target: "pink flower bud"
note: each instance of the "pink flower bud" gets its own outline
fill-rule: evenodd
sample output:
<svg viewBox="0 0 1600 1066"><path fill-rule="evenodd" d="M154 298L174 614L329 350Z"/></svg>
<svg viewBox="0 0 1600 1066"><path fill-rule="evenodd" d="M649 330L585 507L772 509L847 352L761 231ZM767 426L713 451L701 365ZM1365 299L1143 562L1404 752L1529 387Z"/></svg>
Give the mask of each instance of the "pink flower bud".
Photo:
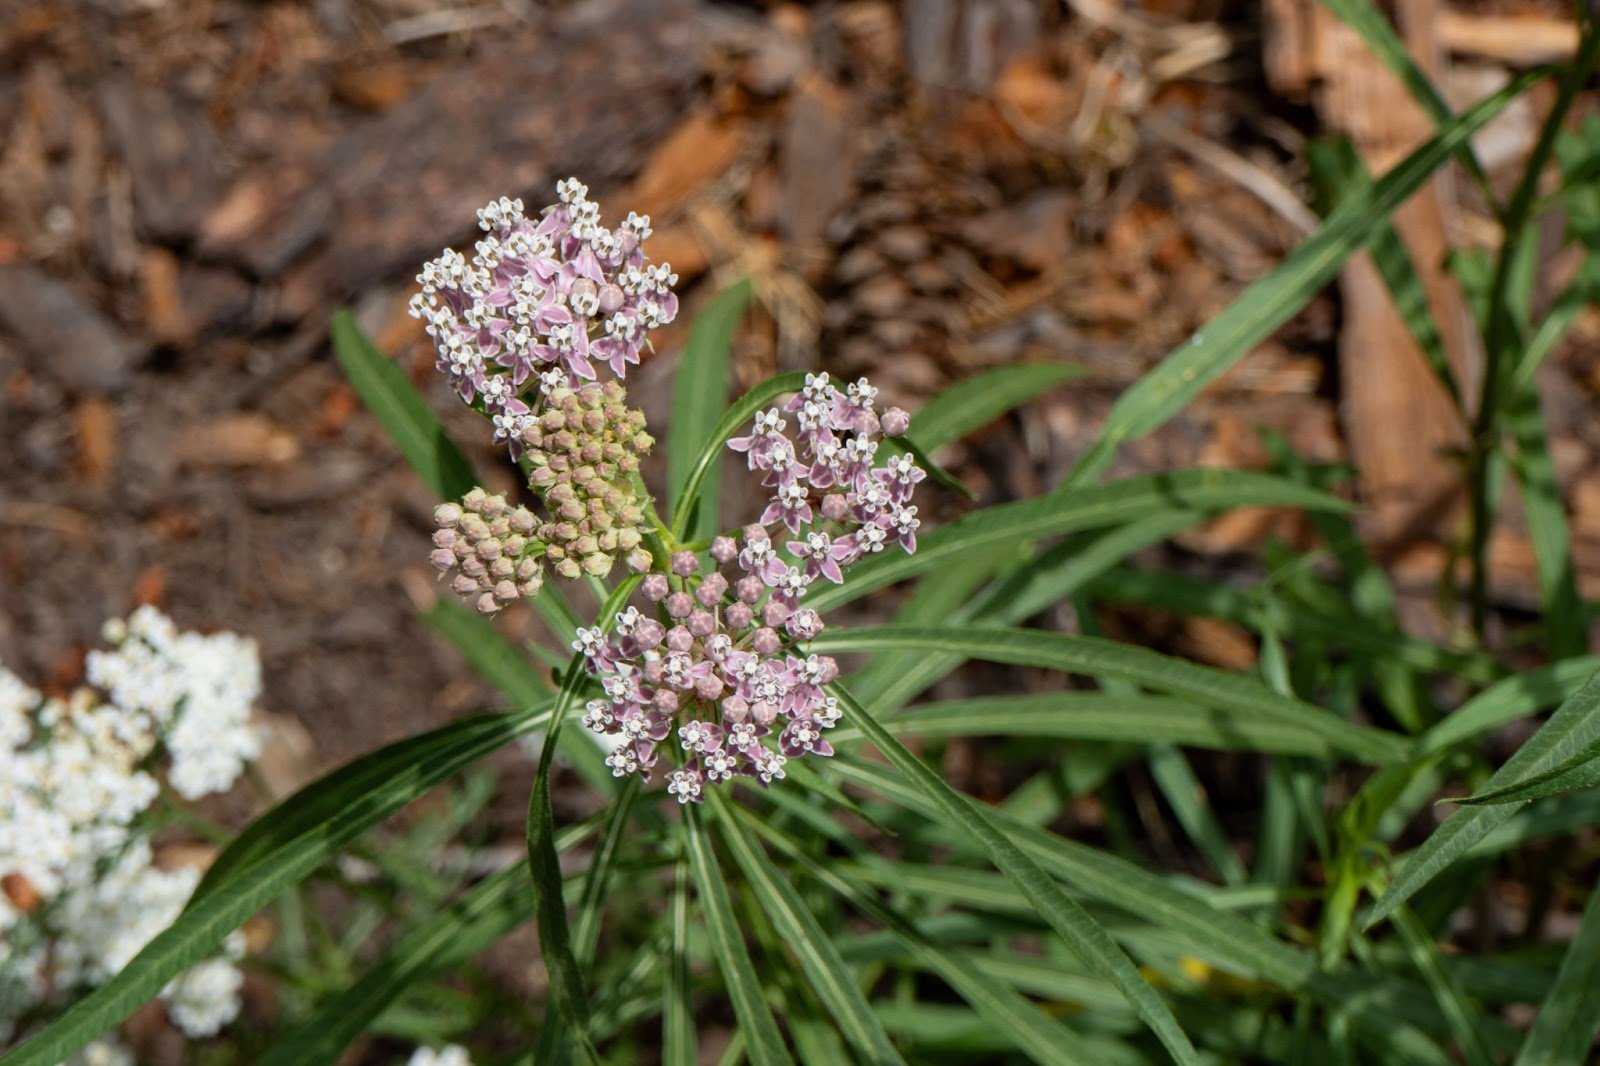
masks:
<svg viewBox="0 0 1600 1066"><path fill-rule="evenodd" d="M704 579L695 593L696 599L702 606L710 608L720 603L729 586L727 579L718 573L713 573Z"/></svg>
<svg viewBox="0 0 1600 1066"><path fill-rule="evenodd" d="M633 638L641 650L648 651L659 647L665 637L666 629L660 622L654 619L644 619L638 623L634 631Z"/></svg>
<svg viewBox="0 0 1600 1066"><path fill-rule="evenodd" d="M434 510L434 520L436 525L442 528L454 528L461 519L463 514L462 508L456 503L440 503Z"/></svg>
<svg viewBox="0 0 1600 1066"><path fill-rule="evenodd" d="M509 580L501 580L493 590L494 598L503 603L508 603L516 599L519 593L515 584Z"/></svg>
<svg viewBox="0 0 1600 1066"><path fill-rule="evenodd" d="M695 693L700 699L710 702L719 698L724 689L724 685L721 679L714 674L701 677L695 680Z"/></svg>
<svg viewBox="0 0 1600 1066"><path fill-rule="evenodd" d="M698 560L693 552L687 551L679 551L673 553L670 561L672 573L678 576L686 577L696 574L699 570Z"/></svg>
<svg viewBox="0 0 1600 1066"><path fill-rule="evenodd" d="M847 517L849 509L848 500L845 495L836 493L824 496L821 502L821 513L824 518L830 521L842 521Z"/></svg>
<svg viewBox="0 0 1600 1066"><path fill-rule="evenodd" d="M736 597L743 603L752 604L760 600L765 591L765 585L759 578L752 575L740 579L735 586Z"/></svg>
<svg viewBox="0 0 1600 1066"><path fill-rule="evenodd" d="M686 652L692 648L694 637L686 627L679 625L671 628L666 634L666 645L669 651Z"/></svg>
<svg viewBox="0 0 1600 1066"><path fill-rule="evenodd" d="M738 552L737 542L733 538L719 535L713 539L710 549L710 556L719 564L726 564L736 557Z"/></svg>
<svg viewBox="0 0 1600 1066"><path fill-rule="evenodd" d="M634 547L627 556L627 564L630 570L636 573L643 573L649 570L653 563L653 557L649 551L641 547ZM619 537L619 546L622 546L622 538Z"/></svg>
<svg viewBox="0 0 1600 1066"><path fill-rule="evenodd" d="M481 614L490 615L497 613L501 609L501 605L493 593L485 593L477 600L476 608Z"/></svg>
<svg viewBox="0 0 1600 1066"><path fill-rule="evenodd" d="M728 721L732 723L736 723L745 720L750 714L749 704L741 697L734 695L722 701L721 708Z"/></svg>
<svg viewBox="0 0 1600 1066"><path fill-rule="evenodd" d="M441 572L453 569L457 561L454 552L445 548L437 548L429 554L429 561Z"/></svg>
<svg viewBox="0 0 1600 1066"><path fill-rule="evenodd" d="M789 609L783 604L775 600L770 600L762 609L762 620L765 626L776 627L783 625L789 614Z"/></svg>
<svg viewBox="0 0 1600 1066"><path fill-rule="evenodd" d="M757 630L752 639L751 648L759 654L769 656L777 653L781 647L781 638L773 629L766 627Z"/></svg>
<svg viewBox="0 0 1600 1066"><path fill-rule="evenodd" d="M703 610L696 610L689 615L686 622L687 627L694 636L703 638L711 635L715 630L715 620L710 612Z"/></svg>
<svg viewBox="0 0 1600 1066"><path fill-rule="evenodd" d="M688 593L678 592L667 597L665 604L667 612L672 618L685 618L694 608L694 601Z"/></svg>
<svg viewBox="0 0 1600 1066"><path fill-rule="evenodd" d="M477 581L471 577L463 574L457 576L453 581L451 586L454 592L463 597L471 595L479 591L479 587Z"/></svg>
<svg viewBox="0 0 1600 1066"><path fill-rule="evenodd" d="M754 617L753 610L745 603L736 603L724 609L724 617L728 626L735 630L745 630L753 623Z"/></svg>
<svg viewBox="0 0 1600 1066"><path fill-rule="evenodd" d="M885 435L893 437L901 436L906 433L910 425L910 414L898 407L891 407L882 415L881 422L882 431Z"/></svg>
<svg viewBox="0 0 1600 1066"><path fill-rule="evenodd" d="M669 593L669 584L666 575L660 574L650 574L643 579L640 587L643 594L649 601L658 603L666 598Z"/></svg>

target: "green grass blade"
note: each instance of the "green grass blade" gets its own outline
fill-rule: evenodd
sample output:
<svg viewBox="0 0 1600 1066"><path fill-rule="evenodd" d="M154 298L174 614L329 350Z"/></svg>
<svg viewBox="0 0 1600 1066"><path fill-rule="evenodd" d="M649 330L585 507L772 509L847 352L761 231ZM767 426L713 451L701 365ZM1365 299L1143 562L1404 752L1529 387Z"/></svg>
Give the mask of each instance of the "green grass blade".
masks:
<svg viewBox="0 0 1600 1066"><path fill-rule="evenodd" d="M54 1066L133 1013L187 967L210 953L225 936L288 888L303 879L361 833L423 793L529 729L543 717L542 710L472 717L374 752L306 787L263 817L220 856L178 919L149 943L117 976L91 992L6 1059L8 1066Z"/></svg>
<svg viewBox="0 0 1600 1066"><path fill-rule="evenodd" d="M719 867L697 809L691 804L683 808L688 856L713 950L717 958L752 1063L756 1066L792 1063L775 1019L765 999Z"/></svg>
<svg viewBox="0 0 1600 1066"><path fill-rule="evenodd" d="M1323 226L1264 278L1255 283L1204 328L1126 392L1110 411L1100 437L1070 475L1067 484L1080 485L1098 478L1124 443L1149 433L1169 420L1256 344L1267 338L1331 281L1346 260L1371 240L1381 224L1478 130L1503 109L1505 105L1549 72L1533 71L1520 76L1441 127L1439 132L1366 190L1354 194L1330 214Z"/></svg>
<svg viewBox="0 0 1600 1066"><path fill-rule="evenodd" d="M1060 889L1059 885L973 802L952 789L900 743L842 688L836 685L831 688L846 708L847 716L918 791L938 809L942 817L970 835L991 861L1026 895L1042 917L1084 961L1122 991L1176 1063L1198 1063L1198 1055L1169 1010L1106 931Z"/></svg>
<svg viewBox="0 0 1600 1066"><path fill-rule="evenodd" d="M440 499L459 499L479 482L471 465L446 434L442 425L400 369L371 343L347 310L337 311L333 319L332 336L334 353L351 384L380 421L409 464Z"/></svg>
<svg viewBox="0 0 1600 1066"><path fill-rule="evenodd" d="M711 795L712 807L729 852L746 877L749 887L788 947L798 959L814 993L831 1015L841 1034L866 1060L877 1063L904 1063L859 990L856 981L832 943L793 888L736 819L725 796L719 790Z"/></svg>
<svg viewBox="0 0 1600 1066"><path fill-rule="evenodd" d="M1564 954L1552 985L1541 1003L1533 1024L1513 1066L1581 1066L1590 1061L1596 1030L1600 1023L1600 892L1591 892L1576 934Z"/></svg>
<svg viewBox="0 0 1600 1066"><path fill-rule="evenodd" d="M1032 666L1125 681L1170 692L1208 706L1247 712L1286 726L1299 727L1353 758L1380 764L1404 759L1411 749L1407 740L1386 731L1358 725L1300 700L1275 693L1253 679L1220 671L1143 649L1105 640L999 627L965 628L885 626L824 633L812 643L817 652L870 651L915 648L1013 665Z"/></svg>
<svg viewBox="0 0 1600 1066"><path fill-rule="evenodd" d="M1433 754L1463 742L1474 739L1506 723L1560 704L1600 670L1600 656L1588 656L1568 660L1503 679L1474 697L1425 734L1419 740L1419 754Z"/></svg>
<svg viewBox="0 0 1600 1066"><path fill-rule="evenodd" d="M804 385L804 373L796 371L779 375L763 382L746 393L729 408L700 445L700 450L678 490L673 495L675 502L672 514L671 530L673 537L683 541L688 527L690 516L700 495L706 478L720 460L727 441L761 409L785 394L799 391Z"/></svg>
<svg viewBox="0 0 1600 1066"><path fill-rule="evenodd" d="M1394 914L1394 923L1416 968L1432 992L1447 1020L1466 1061L1472 1066L1494 1066L1495 1060L1485 1045L1477 1023L1482 1010L1470 1003L1459 984L1442 965L1438 947L1420 923L1407 911L1403 909Z"/></svg>
<svg viewBox="0 0 1600 1066"><path fill-rule="evenodd" d="M971 513L920 536L916 553L882 552L853 567L844 585L831 585L808 593L807 604L822 613L884 585L963 562L975 554L998 552L1042 538L1115 525L1176 511L1212 511L1251 505L1347 510L1350 505L1334 496L1279 478L1247 472L1207 468L1132 478L1115 483L997 505Z"/></svg>
<svg viewBox="0 0 1600 1066"><path fill-rule="evenodd" d="M724 289L696 316L674 381L670 423L667 428L667 478L669 511L677 507L678 493L686 486L698 453L711 434L726 403L732 342L736 330L752 299L752 286L746 278ZM718 485L716 476L717 462L714 458L694 511L686 536L691 540L704 539L716 532Z"/></svg>
<svg viewBox="0 0 1600 1066"><path fill-rule="evenodd" d="M1408 859L1373 908L1365 927L1376 925L1474 845L1515 813L1516 805L1462 808L1450 816ZM1595 676L1578 692L1564 702L1551 718L1487 781L1487 788L1499 788L1529 778L1560 764L1600 739L1600 675Z"/></svg>
<svg viewBox="0 0 1600 1066"><path fill-rule="evenodd" d="M1182 827L1225 884L1236 885L1246 882L1247 874L1222 825L1206 800L1204 788L1183 753L1170 743L1170 737L1151 746L1146 755L1146 761L1152 776Z"/></svg>
<svg viewBox="0 0 1600 1066"><path fill-rule="evenodd" d="M1016 364L993 369L955 383L932 398L914 415L907 435L923 448L931 451L990 423L1008 411L1068 381L1086 375L1084 368L1068 363Z"/></svg>

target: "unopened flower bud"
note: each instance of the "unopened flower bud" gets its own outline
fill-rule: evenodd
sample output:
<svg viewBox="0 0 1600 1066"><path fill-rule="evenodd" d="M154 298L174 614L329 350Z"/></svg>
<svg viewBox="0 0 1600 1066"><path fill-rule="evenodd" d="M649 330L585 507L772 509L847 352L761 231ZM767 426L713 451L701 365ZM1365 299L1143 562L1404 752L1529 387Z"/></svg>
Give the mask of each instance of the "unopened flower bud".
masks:
<svg viewBox="0 0 1600 1066"><path fill-rule="evenodd" d="M437 548L429 554L430 563L439 570L446 572L454 568L457 561L454 551L444 548Z"/></svg>
<svg viewBox="0 0 1600 1066"><path fill-rule="evenodd" d="M446 529L452 528L461 520L463 513L461 506L455 503L446 502L440 504L435 508L434 515L435 524L440 527Z"/></svg>
<svg viewBox="0 0 1600 1066"><path fill-rule="evenodd" d="M697 573L699 569L699 563L694 553L689 551L679 551L673 553L670 561L672 573L678 576L687 577Z"/></svg>
<svg viewBox="0 0 1600 1066"><path fill-rule="evenodd" d="M583 568L575 559L567 558L556 564L555 570L558 575L568 580L575 580L583 575Z"/></svg>
<svg viewBox="0 0 1600 1066"><path fill-rule="evenodd" d="M696 697L709 702L719 698L724 689L723 681L713 673L696 679L694 684Z"/></svg>
<svg viewBox="0 0 1600 1066"><path fill-rule="evenodd" d="M627 564L630 570L636 573L644 573L649 571L653 564L653 558L650 552L641 547L636 547L627 555Z"/></svg>
<svg viewBox="0 0 1600 1066"><path fill-rule="evenodd" d="M497 494L486 497L481 507L477 508L486 518L493 519L505 514L508 505L506 498L502 495Z"/></svg>
<svg viewBox="0 0 1600 1066"><path fill-rule="evenodd" d="M648 651L657 648L665 638L666 628L658 621L654 619L645 619L640 621L634 631L633 638L642 650Z"/></svg>
<svg viewBox="0 0 1600 1066"><path fill-rule="evenodd" d="M680 652L687 652L692 648L694 637L684 625L674 625L666 634L665 642L669 651Z"/></svg>
<svg viewBox="0 0 1600 1066"><path fill-rule="evenodd" d="M739 579L735 585L735 594L742 603L753 604L760 600L765 592L766 587L760 578L751 575Z"/></svg>
<svg viewBox="0 0 1600 1066"><path fill-rule="evenodd" d="M667 612L672 618L685 618L694 608L694 601L688 593L678 592L667 597L665 604Z"/></svg>
<svg viewBox="0 0 1600 1066"><path fill-rule="evenodd" d="M706 610L695 610L690 613L685 624L694 636L702 638L710 636L715 630L716 626L714 617Z"/></svg>
<svg viewBox="0 0 1600 1066"><path fill-rule="evenodd" d="M884 434L891 437L903 436L908 431L910 424L910 414L899 407L891 407L881 416L881 429Z"/></svg>
<svg viewBox="0 0 1600 1066"><path fill-rule="evenodd" d="M493 590L493 596L502 603L508 603L518 598L518 590L515 584L509 580L501 580Z"/></svg>
<svg viewBox="0 0 1600 1066"><path fill-rule="evenodd" d="M597 552L583 556L582 565L584 572L593 577L602 577L609 573L615 563L611 556Z"/></svg>
<svg viewBox="0 0 1600 1066"><path fill-rule="evenodd" d="M738 555L738 544L733 538L720 535L713 539L710 548L710 556L719 564L727 564Z"/></svg>
<svg viewBox="0 0 1600 1066"><path fill-rule="evenodd" d="M537 520L535 515L525 507L519 507L510 515L510 526L514 532L526 536L531 534L537 526Z"/></svg>
<svg viewBox="0 0 1600 1066"><path fill-rule="evenodd" d="M765 626L774 628L782 625L788 617L789 611L788 607L775 600L770 600L762 609L762 620Z"/></svg>
<svg viewBox="0 0 1600 1066"><path fill-rule="evenodd" d="M476 580L466 574L459 574L453 581L451 587L456 594L462 596L469 596L479 591L479 586Z"/></svg>
<svg viewBox="0 0 1600 1066"><path fill-rule="evenodd" d="M720 574L714 572L706 577L695 592L696 599L704 607L711 608L721 602L729 587L727 579Z"/></svg>
<svg viewBox="0 0 1600 1066"><path fill-rule="evenodd" d="M487 493L482 487L474 486L462 500L462 505L465 510L471 512L478 512L482 510L488 497Z"/></svg>
<svg viewBox="0 0 1600 1066"><path fill-rule="evenodd" d="M774 655L781 647L781 637L772 629L764 626L753 635L751 647L760 655Z"/></svg>
<svg viewBox="0 0 1600 1066"><path fill-rule="evenodd" d="M821 502L821 514L826 520L838 522L845 520L849 512L849 505L846 495L834 493L824 496Z"/></svg>
<svg viewBox="0 0 1600 1066"><path fill-rule="evenodd" d="M487 615L493 615L501 609L501 604L492 592L486 592L477 600L476 609L481 613Z"/></svg>
<svg viewBox="0 0 1600 1066"><path fill-rule="evenodd" d="M734 630L743 630L749 628L755 619L751 607L741 602L729 606L724 611L724 617L728 626Z"/></svg>
<svg viewBox="0 0 1600 1066"><path fill-rule="evenodd" d="M436 548L445 549L450 549L462 539L455 528L439 528L432 535L432 542Z"/></svg>
<svg viewBox="0 0 1600 1066"><path fill-rule="evenodd" d="M658 603L666 598L670 592L667 575L656 573L646 576L641 583L640 587L643 594L649 601Z"/></svg>

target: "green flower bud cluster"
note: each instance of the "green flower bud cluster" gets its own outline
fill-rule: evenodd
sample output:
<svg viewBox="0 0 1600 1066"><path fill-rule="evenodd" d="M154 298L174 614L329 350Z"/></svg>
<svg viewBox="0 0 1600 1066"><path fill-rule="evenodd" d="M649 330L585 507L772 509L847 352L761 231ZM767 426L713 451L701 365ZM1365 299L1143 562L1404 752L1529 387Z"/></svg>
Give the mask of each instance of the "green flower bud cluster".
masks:
<svg viewBox="0 0 1600 1066"><path fill-rule="evenodd" d="M433 536L434 549L429 559L442 573L457 572L451 587L461 596L474 599L478 611L491 615L516 598L537 596L543 584L542 546L536 538L539 520L533 512L522 506L511 507L504 496L491 494L476 486L458 503L443 503L434 511L437 528Z"/></svg>
<svg viewBox="0 0 1600 1066"><path fill-rule="evenodd" d="M520 433L531 486L543 496L549 516L535 531L544 545L545 561L553 572L567 579L608 575L619 557L635 572L649 571L653 556L642 545L645 529L644 506L635 489L640 457L648 452L655 441L645 430L643 412L627 407L625 390L616 380L573 387L556 387L545 394L541 408Z"/></svg>

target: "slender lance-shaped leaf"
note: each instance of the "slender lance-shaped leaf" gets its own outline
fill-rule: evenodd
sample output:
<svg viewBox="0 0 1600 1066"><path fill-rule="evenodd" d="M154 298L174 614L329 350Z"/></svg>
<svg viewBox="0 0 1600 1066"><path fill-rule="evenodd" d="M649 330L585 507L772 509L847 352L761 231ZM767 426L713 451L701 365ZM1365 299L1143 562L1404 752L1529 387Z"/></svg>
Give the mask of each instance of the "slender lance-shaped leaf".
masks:
<svg viewBox="0 0 1600 1066"><path fill-rule="evenodd" d="M516 706L527 706L554 695L554 689L484 616L441 598L423 612L422 618L461 652L484 679L488 681Z"/></svg>
<svg viewBox="0 0 1600 1066"><path fill-rule="evenodd" d="M1600 892L1591 892L1576 935L1565 952L1555 977L1513 1066L1581 1066L1590 1060L1596 1030L1600 1023Z"/></svg>
<svg viewBox="0 0 1600 1066"><path fill-rule="evenodd" d="M1308 727L1261 718L1256 712L1233 706L1211 708L1173 698L1096 692L1059 692L1053 693L984 697L955 701L920 704L893 717L895 730L927 738L969 736L1032 737L1113 742L1178 744L1224 751L1247 751L1328 758L1338 755L1337 747ZM859 729L843 723L829 734L835 744L858 737Z"/></svg>
<svg viewBox="0 0 1600 1066"><path fill-rule="evenodd" d="M931 450L957 439L993 421L1006 412L1067 381L1084 376L1084 369L1071 363L1037 363L1000 367L954 383L927 402L913 417L907 436L925 449Z"/></svg>
<svg viewBox="0 0 1600 1066"><path fill-rule="evenodd" d="M763 382L745 394L728 409L700 445L700 450L678 490L674 494L674 505L671 527L672 536L680 540L684 539L692 512L701 492L704 481L719 460L726 443L744 423L753 418L756 412L784 394L795 392L803 387L805 374L797 371L779 375Z"/></svg>
<svg viewBox="0 0 1600 1066"><path fill-rule="evenodd" d="M1547 654L1555 660L1582 654L1586 642L1566 512L1549 446L1538 393L1532 387L1520 390L1506 400L1505 423L1516 445L1509 465L1519 485L1535 557L1544 616Z"/></svg>
<svg viewBox="0 0 1600 1066"><path fill-rule="evenodd" d="M230 847L217 860L223 871L208 875L183 913L110 981L91 992L6 1059L7 1066L52 1066L70 1057L96 1037L119 1024L181 972L211 952L222 939L262 907L309 874L358 835L447 778L533 727L548 708L465 719L366 756L310 785L258 821L268 823L263 831L241 835L237 853Z"/></svg>
<svg viewBox="0 0 1600 1066"><path fill-rule="evenodd" d="M819 652L870 651L905 648L960 654L985 661L1046 668L1130 682L1166 691L1206 705L1250 713L1286 726L1298 726L1354 758L1380 764L1404 759L1411 747L1405 739L1379 729L1357 725L1297 699L1279 694L1250 679L1108 640L1001 627L957 628L885 626L822 634L811 645Z"/></svg>
<svg viewBox="0 0 1600 1066"><path fill-rule="evenodd" d="M694 805L683 807L687 851L712 946L718 961L751 1061L757 1066L792 1063L755 971L705 828Z"/></svg>
<svg viewBox="0 0 1600 1066"><path fill-rule="evenodd" d="M1068 485L1082 485L1101 475L1123 443L1150 433L1187 406L1191 399L1297 312L1334 277L1345 261L1368 243L1395 209L1419 188L1435 170L1513 99L1549 72L1531 70L1444 125L1438 133L1370 187L1353 195L1330 214L1323 226L1267 276L1253 284L1225 310L1130 389L1114 404L1099 438L1068 478Z"/></svg>
<svg viewBox="0 0 1600 1066"><path fill-rule="evenodd" d="M882 552L854 566L846 583L810 590L806 603L821 613L887 584L956 564L976 554L992 553L1047 537L1120 524L1171 511L1215 510L1254 505L1347 511L1349 505L1336 497L1281 478L1246 472L1206 468L1132 478L1102 486L1090 486L1065 494L1055 494L984 508L919 536L916 553Z"/></svg>
<svg viewBox="0 0 1600 1066"><path fill-rule="evenodd" d="M1042 916L1083 961L1122 991L1177 1064L1198 1063L1197 1053L1167 1007L1108 934L1082 907L1068 897L1044 870L1020 848L973 801L956 792L907 749L837 683L829 688L846 708L847 716L904 776L940 810L942 816L971 836L993 864L1024 893Z"/></svg>
<svg viewBox="0 0 1600 1066"><path fill-rule="evenodd" d="M1467 797L1451 800L1466 805L1478 805L1519 803L1590 787L1600 781L1600 742L1596 742L1555 767L1508 786L1484 790Z"/></svg>
<svg viewBox="0 0 1600 1066"><path fill-rule="evenodd" d="M940 976L998 1032L1007 1033L1020 1049L1047 1066L1088 1066L1097 1060L1080 1045L1081 1037L1045 1016L1033 1004L980 970L969 958L944 948L922 934L909 920L883 904L869 887L841 873L835 865L819 862L806 853L794 840L743 808L737 808L734 815L784 854L785 858L894 935L923 965Z"/></svg>
<svg viewBox="0 0 1600 1066"><path fill-rule="evenodd" d="M535 893L536 919L541 947L551 985L553 1003L572 1025L572 1035L591 1060L597 1057L587 1034L589 1011L582 970L573 951L562 886L562 875L555 847L555 830L550 785L554 754L566 717L584 680L581 655L574 655L551 713L530 798L527 828L527 856ZM600 607L598 617L601 630L609 630L619 608L642 580L636 575L621 582Z"/></svg>
<svg viewBox="0 0 1600 1066"><path fill-rule="evenodd" d="M711 436L726 402L729 383L729 361L734 333L750 302L753 287L746 278L719 292L712 302L696 315L674 382L671 417L667 430L667 477L669 511L677 507L677 493L686 484L702 444ZM718 512L717 462L714 458L694 511L694 519L686 532L690 540L704 539L714 533Z"/></svg>
<svg viewBox="0 0 1600 1066"><path fill-rule="evenodd" d="M1506 787L1536 776L1563 763L1600 739L1600 675L1596 675L1578 692L1568 699L1552 716L1487 782L1488 790ZM1461 856L1468 849L1513 815L1518 804L1462 808L1452 814L1408 859L1375 905L1366 922L1368 929L1378 923Z"/></svg>
<svg viewBox="0 0 1600 1066"><path fill-rule="evenodd" d="M315 1013L274 1045L259 1066L320 1066L334 1061L404 991L418 981L446 971L477 954L528 919L534 905L528 867L519 863L487 878L457 900L434 913L402 939L385 959L350 987L322 1004ZM562 833L557 847L564 851L593 832L594 824L572 826Z"/></svg>
<svg viewBox="0 0 1600 1066"><path fill-rule="evenodd" d="M662 1057L663 1066L695 1066L698 1058L697 1040L694 1028L688 954L688 928L689 918L687 857L680 854L675 864L675 877L670 916L672 924L670 969L663 986L663 1024ZM685 830L680 822L674 826L680 839Z"/></svg>
<svg viewBox="0 0 1600 1066"><path fill-rule="evenodd" d="M859 990L856 981L829 938L806 907L802 899L733 815L730 804L720 790L712 793L712 807L730 853L745 874L750 887L790 950L797 956L814 992L832 1017L840 1032L868 1061L879 1063L904 1063Z"/></svg>
<svg viewBox="0 0 1600 1066"><path fill-rule="evenodd" d="M458 499L479 482L470 464L449 438L440 423L402 371L370 342L347 310L339 310L333 318L332 335L334 353L349 380L384 427L410 465L440 499Z"/></svg>

